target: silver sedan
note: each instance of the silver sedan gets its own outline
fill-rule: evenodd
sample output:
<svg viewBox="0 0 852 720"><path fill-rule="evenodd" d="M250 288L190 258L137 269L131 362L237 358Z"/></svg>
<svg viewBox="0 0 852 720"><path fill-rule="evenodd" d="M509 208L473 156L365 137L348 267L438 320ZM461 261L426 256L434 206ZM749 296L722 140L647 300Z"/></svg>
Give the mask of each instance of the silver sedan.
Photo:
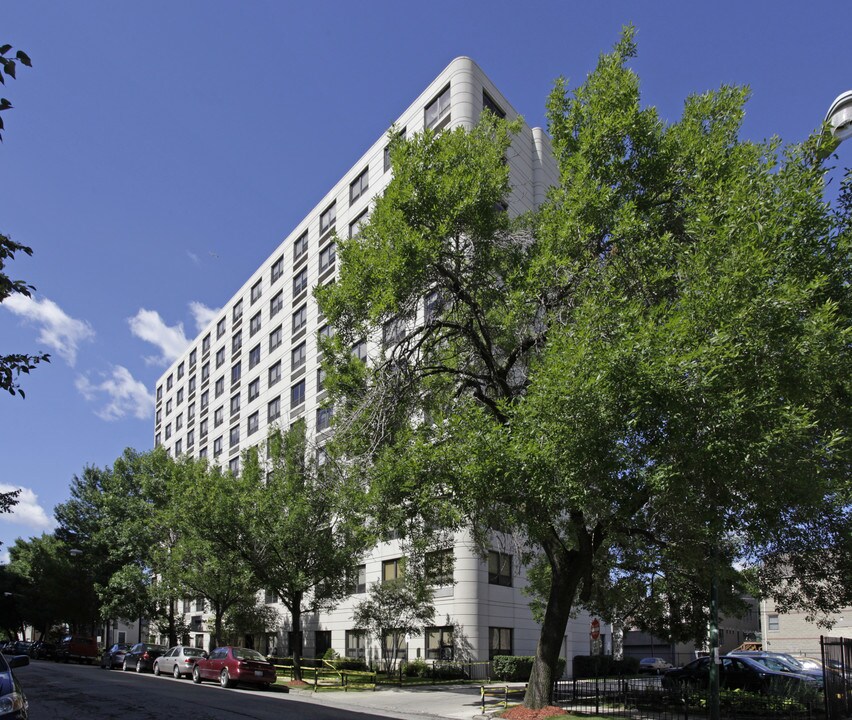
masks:
<svg viewBox="0 0 852 720"><path fill-rule="evenodd" d="M179 645L171 648L163 655L159 657L154 661L153 670L154 674L158 676L162 674L171 674L174 678L178 679L183 676L190 677L196 661L206 655L201 648Z"/></svg>

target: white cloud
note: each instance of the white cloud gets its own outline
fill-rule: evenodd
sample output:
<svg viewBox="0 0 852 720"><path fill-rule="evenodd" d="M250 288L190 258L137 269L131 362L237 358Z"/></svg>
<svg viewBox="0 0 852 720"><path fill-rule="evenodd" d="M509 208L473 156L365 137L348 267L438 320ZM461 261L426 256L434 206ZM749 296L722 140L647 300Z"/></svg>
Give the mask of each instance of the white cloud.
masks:
<svg viewBox="0 0 852 720"><path fill-rule="evenodd" d="M183 324L179 323L174 326L168 326L162 319L156 311L143 309L138 310L136 315L128 320L132 334L158 347L161 352L160 356L149 357L145 360L152 364L168 365L183 353L189 343L184 333Z"/></svg>
<svg viewBox="0 0 852 720"><path fill-rule="evenodd" d="M9 513L0 514L0 521L24 526L36 532L48 531L53 529L56 525L55 519L47 514L43 507L38 503L38 497L31 489L5 483L0 483L0 492L8 492L21 489L17 499L17 503Z"/></svg>
<svg viewBox="0 0 852 720"><path fill-rule="evenodd" d="M94 412L105 421L112 421L131 415L139 419L145 419L151 416L154 406L154 398L143 383L134 379L129 370L122 366L114 366L111 376L106 377L99 383L93 383L85 376L79 375L75 383L77 388L86 399L93 402L98 401L105 395L108 399L107 403Z"/></svg>
<svg viewBox="0 0 852 720"><path fill-rule="evenodd" d="M193 300L189 306L196 323L196 327L199 332L205 329L209 323L213 321L221 310L218 308L210 308L199 302Z"/></svg>
<svg viewBox="0 0 852 720"><path fill-rule="evenodd" d="M78 347L83 341L94 339L95 332L87 322L70 317L54 302L46 298L38 300L19 294L15 294L5 299L1 306L39 327L38 340L57 352L71 366L75 366Z"/></svg>
<svg viewBox="0 0 852 720"><path fill-rule="evenodd" d="M200 259L197 254L194 253L188 250L186 251L187 255L195 265L200 265Z"/></svg>

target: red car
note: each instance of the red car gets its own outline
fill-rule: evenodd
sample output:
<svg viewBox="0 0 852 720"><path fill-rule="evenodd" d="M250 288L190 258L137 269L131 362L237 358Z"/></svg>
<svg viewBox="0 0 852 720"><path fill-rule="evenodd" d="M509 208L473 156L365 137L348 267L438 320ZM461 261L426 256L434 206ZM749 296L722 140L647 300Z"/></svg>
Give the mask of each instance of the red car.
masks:
<svg viewBox="0 0 852 720"><path fill-rule="evenodd" d="M200 683L204 680L218 681L223 688L232 687L239 683L252 684L265 688L276 681L276 672L273 664L269 662L257 651L251 649L229 646L214 649L207 657L200 658L196 661L192 673L193 682Z"/></svg>

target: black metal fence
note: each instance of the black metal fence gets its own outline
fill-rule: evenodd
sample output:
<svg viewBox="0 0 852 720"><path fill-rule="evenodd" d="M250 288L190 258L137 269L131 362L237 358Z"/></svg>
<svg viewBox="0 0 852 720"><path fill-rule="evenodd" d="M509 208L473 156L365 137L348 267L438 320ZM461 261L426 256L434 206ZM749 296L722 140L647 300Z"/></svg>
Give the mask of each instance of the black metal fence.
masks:
<svg viewBox="0 0 852 720"><path fill-rule="evenodd" d="M839 637L835 638L821 636L820 640L821 650L821 656L824 672L825 698L825 710L828 720L839 720L852 717L852 639Z"/></svg>
<svg viewBox="0 0 852 720"><path fill-rule="evenodd" d="M709 717L708 692L699 690L669 689L661 687L659 678L610 678L598 679L557 681L554 685L553 703L575 713L603 716L640 718L652 720L687 720ZM727 720L754 720L758 719L781 720L825 720L823 697L817 694L812 697L801 698L722 690L720 701L720 715Z"/></svg>

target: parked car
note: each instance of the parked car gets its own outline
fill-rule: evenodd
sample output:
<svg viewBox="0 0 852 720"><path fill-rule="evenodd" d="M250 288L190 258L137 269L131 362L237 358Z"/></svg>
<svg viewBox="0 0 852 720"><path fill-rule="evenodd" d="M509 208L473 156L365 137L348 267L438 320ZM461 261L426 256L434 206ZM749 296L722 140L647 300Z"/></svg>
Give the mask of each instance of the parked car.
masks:
<svg viewBox="0 0 852 720"><path fill-rule="evenodd" d="M276 680L276 672L274 666L265 657L255 650L244 648L228 646L214 649L207 657L198 658L193 668L192 675L193 682L200 683L204 680L218 681L223 688L232 687L238 683L253 684L265 689Z"/></svg>
<svg viewBox="0 0 852 720"><path fill-rule="evenodd" d="M67 662L72 660L82 663L90 664L94 661L98 659L100 653L97 643L94 638L71 636L65 636L57 646L54 660L58 661Z"/></svg>
<svg viewBox="0 0 852 720"><path fill-rule="evenodd" d="M0 653L0 717L4 720L9 719L24 720L28 719L28 703L22 688L19 682L12 671L13 668L29 664L29 657L25 655L18 655L5 657Z"/></svg>
<svg viewBox="0 0 852 720"><path fill-rule="evenodd" d="M123 659L121 667L125 671L133 669L137 672L151 671L155 660L167 651L165 646L146 643L137 643L127 650Z"/></svg>
<svg viewBox="0 0 852 720"><path fill-rule="evenodd" d="M154 661L153 669L153 673L158 676L162 673L171 674L177 679L183 676L191 677L194 666L197 660L204 657L205 653L201 648L180 645L171 648L163 655Z"/></svg>
<svg viewBox="0 0 852 720"><path fill-rule="evenodd" d="M130 645L126 643L116 643L104 652L101 657L100 667L103 669L113 669L122 667L126 652L130 649Z"/></svg>
<svg viewBox="0 0 852 720"><path fill-rule="evenodd" d="M785 654L765 652L754 654L750 654L746 657L771 669L783 672L803 675L807 675L815 680L821 690L824 684L822 668L807 667L791 656Z"/></svg>
<svg viewBox="0 0 852 720"><path fill-rule="evenodd" d="M33 643L28 652L29 656L34 659L54 659L56 651L56 644L48 641L40 640Z"/></svg>
<svg viewBox="0 0 852 720"><path fill-rule="evenodd" d="M645 673L660 674L666 670L672 669L672 664L662 658L656 657L649 657L640 659L639 668L639 673Z"/></svg>
<svg viewBox="0 0 852 720"><path fill-rule="evenodd" d="M29 650L33 643L28 641L15 640L7 643L2 650L2 654L9 655L29 655Z"/></svg>
<svg viewBox="0 0 852 720"><path fill-rule="evenodd" d="M734 690L738 689L768 694L791 695L807 692L816 692L818 688L817 682L807 675L774 670L746 656L727 655L720 658L719 670L721 687ZM696 689L705 689L709 686L710 657L702 657L689 663L683 667L667 671L660 680L663 687L673 689L687 688Z"/></svg>

